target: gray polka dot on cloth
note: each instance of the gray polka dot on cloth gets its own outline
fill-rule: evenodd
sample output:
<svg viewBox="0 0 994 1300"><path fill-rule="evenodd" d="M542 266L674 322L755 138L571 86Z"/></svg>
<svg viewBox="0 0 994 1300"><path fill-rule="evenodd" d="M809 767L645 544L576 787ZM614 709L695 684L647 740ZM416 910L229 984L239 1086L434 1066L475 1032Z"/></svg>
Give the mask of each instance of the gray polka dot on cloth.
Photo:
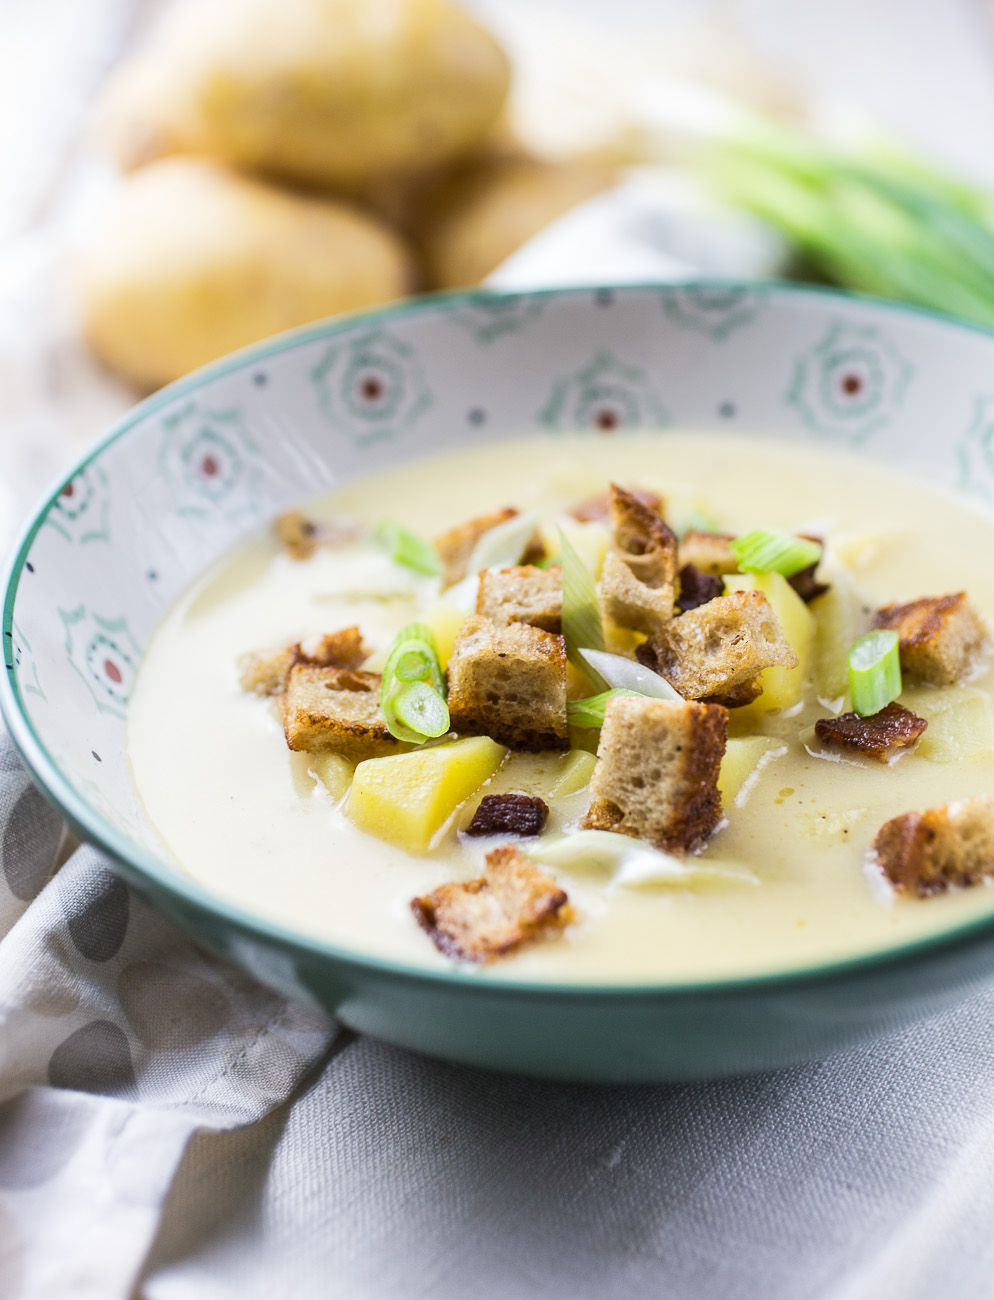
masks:
<svg viewBox="0 0 994 1300"><path fill-rule="evenodd" d="M22 1093L0 1104L0 1187L13 1190L24 1190L42 1186L57 1174L69 1161L82 1140L90 1120L89 1112L78 1108L57 1110L51 1108L44 1114L44 1122L39 1122L35 1100L27 1093ZM7 1296L1 1288L0 1295Z"/></svg>
<svg viewBox="0 0 994 1300"><path fill-rule="evenodd" d="M25 787L11 810L0 838L0 859L7 885L16 898L27 903L37 896L52 874L63 831L62 820L32 785L25 783Z"/></svg>
<svg viewBox="0 0 994 1300"><path fill-rule="evenodd" d="M48 1082L54 1087L94 1093L118 1093L134 1087L135 1076L127 1037L117 1025L105 1020L97 1020L74 1032L57 1047L50 1058L48 1069Z"/></svg>
<svg viewBox="0 0 994 1300"><path fill-rule="evenodd" d="M129 917L129 892L123 881L107 868L98 867L81 879L77 878L63 891L62 904L69 934L77 950L85 957L94 962L107 962L118 952L124 941Z"/></svg>
<svg viewBox="0 0 994 1300"><path fill-rule="evenodd" d="M158 963L143 960L134 962L125 967L118 978L118 993L122 1008L136 1036L147 1047L168 1050L199 1044L223 1029L229 1018L229 1002L224 993L213 984L190 973Z"/></svg>

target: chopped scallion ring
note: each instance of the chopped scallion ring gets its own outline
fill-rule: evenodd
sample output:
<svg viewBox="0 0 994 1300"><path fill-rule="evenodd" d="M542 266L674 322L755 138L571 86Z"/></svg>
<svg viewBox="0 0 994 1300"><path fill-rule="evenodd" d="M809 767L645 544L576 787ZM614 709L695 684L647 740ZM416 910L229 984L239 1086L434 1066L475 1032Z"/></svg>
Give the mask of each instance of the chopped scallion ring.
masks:
<svg viewBox="0 0 994 1300"><path fill-rule="evenodd" d="M445 686L433 633L426 625L415 623L406 626L398 633L384 667L381 689L381 705L389 732L398 739L418 744L445 733L449 727L449 713L445 697Z"/></svg>
<svg viewBox="0 0 994 1300"><path fill-rule="evenodd" d="M892 630L881 629L871 632L857 640L850 649L848 656L849 678L853 709L859 716L870 716L879 712L900 695L902 688L898 634Z"/></svg>
<svg viewBox="0 0 994 1300"><path fill-rule="evenodd" d="M607 704L615 697L633 695L637 692L620 688L614 688L600 694L580 700L567 702L567 713L569 723L580 728L598 729L603 726Z"/></svg>
<svg viewBox="0 0 994 1300"><path fill-rule="evenodd" d="M380 522L375 531L375 539L387 552L392 560L417 572L432 576L439 576L442 571L441 561L436 549L431 542L408 530L394 520L387 519Z"/></svg>
<svg viewBox="0 0 994 1300"><path fill-rule="evenodd" d="M392 711L395 722L399 722L410 734L406 739L413 739L416 743L443 735L449 728L449 713L446 702L440 694L425 682L417 681L398 686L392 698Z"/></svg>
<svg viewBox="0 0 994 1300"><path fill-rule="evenodd" d="M605 688L608 684L600 675L595 665L586 662L580 655L581 646L603 651L605 642L602 616L598 594L593 575L584 563L564 531L559 528L563 586L562 627L568 659L589 676L595 686Z"/></svg>
<svg viewBox="0 0 994 1300"><path fill-rule="evenodd" d="M788 578L819 561L822 554L822 548L818 543L786 533L758 528L732 541L730 547L743 572L760 574L774 572Z"/></svg>

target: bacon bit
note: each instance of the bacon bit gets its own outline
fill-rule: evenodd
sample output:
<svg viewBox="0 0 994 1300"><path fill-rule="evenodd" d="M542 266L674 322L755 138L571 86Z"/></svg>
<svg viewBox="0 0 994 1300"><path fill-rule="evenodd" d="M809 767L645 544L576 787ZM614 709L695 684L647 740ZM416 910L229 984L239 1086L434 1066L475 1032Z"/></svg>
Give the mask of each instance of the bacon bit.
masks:
<svg viewBox="0 0 994 1300"><path fill-rule="evenodd" d="M720 576L704 572L691 564L685 564L679 573L679 595L675 604L681 613L696 609L722 594L723 590L723 583Z"/></svg>
<svg viewBox="0 0 994 1300"><path fill-rule="evenodd" d="M567 894L514 846L504 846L486 854L487 870L482 877L464 882L450 882L410 902L414 916L440 952L456 960L484 963L504 955L525 942L550 935L572 919Z"/></svg>
<svg viewBox="0 0 994 1300"><path fill-rule="evenodd" d="M824 743L832 747L847 749L886 764L892 757L914 745L927 728L927 722L900 704L893 702L874 715L862 717L852 712L833 718L819 719L815 724L816 735Z"/></svg>
<svg viewBox="0 0 994 1300"><path fill-rule="evenodd" d="M807 605L819 596L830 590L829 584L818 581L815 576L818 565L818 561L788 578L788 583Z"/></svg>
<svg viewBox="0 0 994 1300"><path fill-rule="evenodd" d="M572 517L580 522L595 522L610 523L612 519L611 501L610 494L606 493L587 500L574 507L569 513ZM656 514L660 513L663 505L662 498L655 493L645 489L632 488L628 491L637 501Z"/></svg>
<svg viewBox="0 0 994 1300"><path fill-rule="evenodd" d="M540 798L518 793L484 795L465 833L471 836L485 836L503 834L522 836L532 836L540 834L544 828L549 814L548 805Z"/></svg>

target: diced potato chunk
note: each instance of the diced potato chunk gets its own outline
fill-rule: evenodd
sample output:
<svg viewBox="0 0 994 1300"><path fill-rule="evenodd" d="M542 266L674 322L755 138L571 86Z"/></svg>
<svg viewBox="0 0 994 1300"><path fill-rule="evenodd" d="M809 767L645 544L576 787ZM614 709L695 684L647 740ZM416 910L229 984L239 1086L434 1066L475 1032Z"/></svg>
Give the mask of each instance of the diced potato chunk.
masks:
<svg viewBox="0 0 994 1300"><path fill-rule="evenodd" d="M902 533L892 529L839 534L833 538L830 547L832 557L837 559L849 569L860 570L868 568L885 552L901 539Z"/></svg>
<svg viewBox="0 0 994 1300"><path fill-rule="evenodd" d="M611 537L610 531L606 525L597 521L581 522L568 517L558 517L554 522L540 527L540 535L547 552L557 556L561 548L559 531L560 527L595 580L599 579Z"/></svg>
<svg viewBox="0 0 994 1300"><path fill-rule="evenodd" d="M855 604L846 575L840 574L834 577L830 589L814 600L809 607L816 621L812 672L816 690L821 699L834 700L845 695L849 689L848 654L853 643L865 626L858 628L855 613Z"/></svg>
<svg viewBox="0 0 994 1300"><path fill-rule="evenodd" d="M413 853L423 853L457 807L496 772L508 751L488 737L470 737L400 755L391 755L365 760L356 767L346 811L356 827Z"/></svg>
<svg viewBox="0 0 994 1300"><path fill-rule="evenodd" d="M354 765L342 756L334 753L328 753L315 757L310 769L335 801L341 801L348 793L353 777Z"/></svg>
<svg viewBox="0 0 994 1300"><path fill-rule="evenodd" d="M990 696L985 691L963 686L943 688L922 688L904 692L899 701L928 722L928 727L918 742L917 751L920 756L935 762L951 762L990 757L994 751L994 713Z"/></svg>
<svg viewBox="0 0 994 1300"><path fill-rule="evenodd" d="M786 753L786 747L771 737L757 736L749 736L728 739L719 772L718 785L723 805L740 802L740 794L744 800L752 786L751 777L756 776L769 761Z"/></svg>
<svg viewBox="0 0 994 1300"><path fill-rule="evenodd" d="M446 670L457 635L466 615L452 604L441 598L416 620L429 627L433 632L442 672Z"/></svg>
<svg viewBox="0 0 994 1300"><path fill-rule="evenodd" d="M798 659L797 667L772 666L759 674L764 690L755 702L738 711L743 716L739 721L745 721L746 716L758 719L772 710L791 707L800 701L810 668L816 620L807 606L781 574L740 574L725 576L725 591L758 590L766 596L787 640Z"/></svg>
<svg viewBox="0 0 994 1300"><path fill-rule="evenodd" d="M576 793L588 784L596 762L595 754L582 749L573 749L561 760L559 768L550 782L544 795L547 798L563 797Z"/></svg>

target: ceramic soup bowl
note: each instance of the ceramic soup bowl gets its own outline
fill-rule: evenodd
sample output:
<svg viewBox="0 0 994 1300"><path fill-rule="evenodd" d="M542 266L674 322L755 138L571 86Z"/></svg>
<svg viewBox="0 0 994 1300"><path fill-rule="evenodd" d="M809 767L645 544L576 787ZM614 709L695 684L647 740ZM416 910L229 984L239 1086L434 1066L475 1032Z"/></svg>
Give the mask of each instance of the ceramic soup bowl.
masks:
<svg viewBox="0 0 994 1300"><path fill-rule="evenodd" d="M527 985L463 972L413 969L316 942L217 899L161 857L131 783L124 741L129 692L145 645L164 613L195 577L246 534L280 511L339 482L442 449L536 430L590 428L617 434L632 426L743 429L844 447L924 472L936 483L994 497L994 336L910 309L792 286L697 282L678 285L440 297L309 327L225 359L151 397L112 430L38 509L9 565L3 619L6 660L1 703L11 732L37 782L81 835L103 847L129 885L196 938L281 990L334 1013L362 1032L462 1062L569 1079L646 1080L704 1077L771 1067L821 1055L942 1008L994 975L994 919L980 920L885 953L788 974L685 985L620 987Z"/></svg>

